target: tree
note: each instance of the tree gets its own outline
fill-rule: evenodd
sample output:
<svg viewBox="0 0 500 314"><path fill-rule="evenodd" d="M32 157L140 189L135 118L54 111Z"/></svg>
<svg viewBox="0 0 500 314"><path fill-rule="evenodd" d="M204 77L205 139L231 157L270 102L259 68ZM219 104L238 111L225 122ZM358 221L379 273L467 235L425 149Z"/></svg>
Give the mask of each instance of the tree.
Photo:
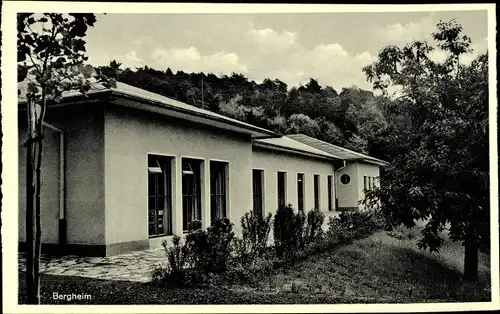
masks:
<svg viewBox="0 0 500 314"><path fill-rule="evenodd" d="M312 137L316 137L320 130L318 122L312 119L308 116L303 114L294 114L288 119L289 127L287 133L292 134L297 134L302 133Z"/></svg>
<svg viewBox="0 0 500 314"><path fill-rule="evenodd" d="M44 119L48 103L60 101L64 91L76 89L85 94L91 87L92 77L97 75L92 66L83 64L87 59L85 55L85 43L83 39L89 26L93 26L96 21L94 14L71 14L67 15L51 13L39 14L22 14L17 15L18 45L18 82L27 82L27 110L28 139L25 144L27 148L26 185L27 197L26 208L26 238L27 250L26 273L28 304L38 304L40 300L40 282L39 265L41 249L41 208L40 199L41 181L40 177L43 151Z"/></svg>
<svg viewBox="0 0 500 314"><path fill-rule="evenodd" d="M367 194L366 203L379 199L383 202L383 210L395 225L403 224L413 228L416 219L428 220L418 244L423 249L438 250L442 243L441 231L448 229L450 239L461 242L464 247L464 280L473 280L477 278L479 250L488 250L490 241L488 125L488 60L486 55L480 55L469 67L460 63L460 57L470 51L470 38L461 34L462 27L453 20L438 23L437 30L433 35L438 47L449 55L444 62L433 62L428 55L434 48L425 42L415 41L402 48L393 46L385 47L380 53L376 62L363 69L375 88L385 91L389 87L399 87L400 93L397 102L404 111L403 119L406 130L396 130L397 137L393 138L392 148L396 150L390 166L386 168L382 186Z"/></svg>

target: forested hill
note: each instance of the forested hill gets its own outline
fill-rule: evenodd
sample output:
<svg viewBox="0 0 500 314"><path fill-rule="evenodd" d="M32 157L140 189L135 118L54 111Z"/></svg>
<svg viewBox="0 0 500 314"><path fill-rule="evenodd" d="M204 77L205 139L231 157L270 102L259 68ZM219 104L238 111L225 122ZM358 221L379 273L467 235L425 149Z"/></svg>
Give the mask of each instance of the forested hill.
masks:
<svg viewBox="0 0 500 314"><path fill-rule="evenodd" d="M161 71L147 67L121 70L121 64L113 60L108 66L98 68L108 77L114 77L119 81L199 107L206 109L283 134L302 133L341 146L384 159L388 157L383 148L383 140L388 128L390 100L380 96L376 96L371 92L354 87L344 88L339 92L329 86L322 86L313 78L305 85L289 89L287 85L278 79L266 79L260 84L250 80L241 74L237 74L217 76L211 73L186 73L182 71L174 73L169 69Z"/></svg>

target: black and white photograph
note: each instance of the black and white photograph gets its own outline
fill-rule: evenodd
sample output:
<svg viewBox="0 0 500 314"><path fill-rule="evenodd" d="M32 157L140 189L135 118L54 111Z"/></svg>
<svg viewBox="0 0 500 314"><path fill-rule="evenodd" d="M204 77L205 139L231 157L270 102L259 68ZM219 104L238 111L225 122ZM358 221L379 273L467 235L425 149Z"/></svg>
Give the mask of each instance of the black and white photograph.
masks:
<svg viewBox="0 0 500 314"><path fill-rule="evenodd" d="M2 236L4 312L109 312L103 305L129 305L111 311L239 312L243 309L261 312L341 311L346 312L499 309L498 199L495 4L415 5L202 4L20 1L3 1L2 12Z"/></svg>

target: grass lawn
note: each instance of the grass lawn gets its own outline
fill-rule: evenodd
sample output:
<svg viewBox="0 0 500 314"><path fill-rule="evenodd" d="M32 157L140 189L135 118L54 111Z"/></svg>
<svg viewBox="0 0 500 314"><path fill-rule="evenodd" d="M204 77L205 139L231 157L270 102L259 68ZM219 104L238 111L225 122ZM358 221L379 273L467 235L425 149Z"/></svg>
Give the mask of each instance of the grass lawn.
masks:
<svg viewBox="0 0 500 314"><path fill-rule="evenodd" d="M419 251L416 245L417 230L406 231L401 229L396 238L384 232L379 232L365 239L359 240L326 253L314 256L285 270L276 271L273 275L258 279L254 285L212 289L168 289L149 283L135 283L120 281L112 281L64 276L42 275L42 303L47 304L234 304L292 304L365 303L487 301L491 300L490 289L489 256L480 254L479 282L465 286L460 282L463 254L463 250L460 244L447 241L439 254ZM52 292L64 294L91 294L92 300L61 301L52 299ZM24 275L19 275L19 303L25 303Z"/></svg>

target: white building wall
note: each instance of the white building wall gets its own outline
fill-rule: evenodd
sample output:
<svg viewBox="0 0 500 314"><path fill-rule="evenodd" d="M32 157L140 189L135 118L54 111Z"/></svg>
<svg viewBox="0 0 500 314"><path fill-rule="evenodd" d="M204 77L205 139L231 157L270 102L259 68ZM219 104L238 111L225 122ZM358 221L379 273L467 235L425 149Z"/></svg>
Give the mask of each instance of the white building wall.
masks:
<svg viewBox="0 0 500 314"><path fill-rule="evenodd" d="M366 163L360 163L357 163L357 170L358 168L357 175L358 175L357 179L359 183L358 186L358 201L364 199L365 195L364 189L365 183L365 177L370 178L375 186L380 187L380 181L379 179L380 175L380 168L378 165ZM364 205L360 204L360 208L364 208Z"/></svg>
<svg viewBox="0 0 500 314"><path fill-rule="evenodd" d="M202 159L201 179L202 190L202 219L204 227L208 225L210 217L210 205L209 190L210 186L208 169L210 160L229 162L228 194L227 213L229 219L235 224L235 231L239 233L241 216L252 209L252 187L251 183L252 165L251 141L249 136L237 135L199 125L148 113L110 107L105 110L105 177L106 205L106 244L130 242L133 248L135 242L143 242L136 245L143 246L145 241L149 241L149 247L159 247L163 240L170 240L170 236L148 239L148 206L147 187L148 183L147 160L148 153L173 157L172 180L172 205L174 234L182 235L182 211L181 158Z"/></svg>
<svg viewBox="0 0 500 314"><path fill-rule="evenodd" d="M334 169L332 161L304 156L267 149L253 147L252 166L253 169L259 169L264 171L264 213L275 213L278 207L277 182L277 175L278 171L286 172L286 195L287 203L291 204L295 210L298 206L297 173L303 173L305 178L304 193L304 209L306 212L314 208L314 174L320 174L320 211L328 212L327 176L330 175L334 176ZM335 180L333 180L332 189L332 206L335 207Z"/></svg>

